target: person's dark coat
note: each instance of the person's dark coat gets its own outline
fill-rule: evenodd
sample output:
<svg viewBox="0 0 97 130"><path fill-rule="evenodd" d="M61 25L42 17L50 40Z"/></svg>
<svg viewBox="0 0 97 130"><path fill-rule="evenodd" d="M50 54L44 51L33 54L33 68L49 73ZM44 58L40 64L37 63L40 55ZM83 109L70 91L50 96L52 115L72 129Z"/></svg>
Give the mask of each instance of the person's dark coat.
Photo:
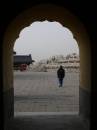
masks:
<svg viewBox="0 0 97 130"><path fill-rule="evenodd" d="M57 72L57 75L59 79L63 79L65 76L65 71L61 65Z"/></svg>

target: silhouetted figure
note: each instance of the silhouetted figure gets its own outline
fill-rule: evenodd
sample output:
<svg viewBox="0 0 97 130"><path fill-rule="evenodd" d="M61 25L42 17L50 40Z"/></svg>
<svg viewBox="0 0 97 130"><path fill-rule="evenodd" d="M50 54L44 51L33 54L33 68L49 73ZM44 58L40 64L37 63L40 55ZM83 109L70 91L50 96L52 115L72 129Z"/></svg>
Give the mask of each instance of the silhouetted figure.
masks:
<svg viewBox="0 0 97 130"><path fill-rule="evenodd" d="M62 66L60 66L60 67L57 71L57 75L59 82L59 87L62 87L63 85L63 80L65 76L65 68L64 70Z"/></svg>

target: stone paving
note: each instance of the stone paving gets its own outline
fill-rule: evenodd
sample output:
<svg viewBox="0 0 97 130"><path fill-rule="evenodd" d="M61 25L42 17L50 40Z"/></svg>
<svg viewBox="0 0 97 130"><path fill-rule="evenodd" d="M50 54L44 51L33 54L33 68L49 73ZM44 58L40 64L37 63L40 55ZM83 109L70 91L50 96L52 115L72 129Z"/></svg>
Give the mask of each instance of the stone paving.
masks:
<svg viewBox="0 0 97 130"><path fill-rule="evenodd" d="M22 112L61 112L70 113L68 112L74 113L79 112L79 73L66 73L66 76L64 80L64 84L63 87L59 87L58 84L58 80L56 74L56 72L37 72L27 71L23 72L17 71L18 72L14 72L14 111L15 113Z"/></svg>
<svg viewBox="0 0 97 130"><path fill-rule="evenodd" d="M90 130L90 124L88 120L81 117L77 114L74 113L77 112L78 114L79 108L79 74L77 73L66 73L66 76L64 80L64 86L61 88L58 87L57 76L56 78L56 73L45 73L23 72L15 72L14 75L14 103L15 117L11 120L9 121L7 126L6 126L5 130ZM69 114L70 112L74 114L73 115Z"/></svg>
<svg viewBox="0 0 97 130"><path fill-rule="evenodd" d="M42 116L36 115L38 116L20 116L13 118L15 119L9 122L8 121L8 125L6 129L4 130L90 130L90 126L88 121L82 118L77 115L73 116L75 115L72 116L72 115L63 116L65 115L40 115Z"/></svg>

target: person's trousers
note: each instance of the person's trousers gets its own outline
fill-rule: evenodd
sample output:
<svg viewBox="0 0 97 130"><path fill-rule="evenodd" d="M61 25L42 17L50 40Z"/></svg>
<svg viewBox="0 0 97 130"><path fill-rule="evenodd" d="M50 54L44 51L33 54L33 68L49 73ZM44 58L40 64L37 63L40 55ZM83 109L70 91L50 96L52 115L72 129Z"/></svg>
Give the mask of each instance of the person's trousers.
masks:
<svg viewBox="0 0 97 130"><path fill-rule="evenodd" d="M63 78L59 78L59 83L60 87L63 86Z"/></svg>

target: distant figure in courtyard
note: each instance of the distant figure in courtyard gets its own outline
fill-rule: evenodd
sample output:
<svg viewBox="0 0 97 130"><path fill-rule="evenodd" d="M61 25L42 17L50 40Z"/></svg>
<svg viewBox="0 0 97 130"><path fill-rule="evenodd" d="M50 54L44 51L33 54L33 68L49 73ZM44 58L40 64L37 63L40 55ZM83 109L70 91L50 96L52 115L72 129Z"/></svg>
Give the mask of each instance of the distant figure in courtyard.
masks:
<svg viewBox="0 0 97 130"><path fill-rule="evenodd" d="M57 75L59 83L59 87L62 87L63 85L63 80L65 76L65 68L64 70L62 66L60 66L60 67L57 71Z"/></svg>

